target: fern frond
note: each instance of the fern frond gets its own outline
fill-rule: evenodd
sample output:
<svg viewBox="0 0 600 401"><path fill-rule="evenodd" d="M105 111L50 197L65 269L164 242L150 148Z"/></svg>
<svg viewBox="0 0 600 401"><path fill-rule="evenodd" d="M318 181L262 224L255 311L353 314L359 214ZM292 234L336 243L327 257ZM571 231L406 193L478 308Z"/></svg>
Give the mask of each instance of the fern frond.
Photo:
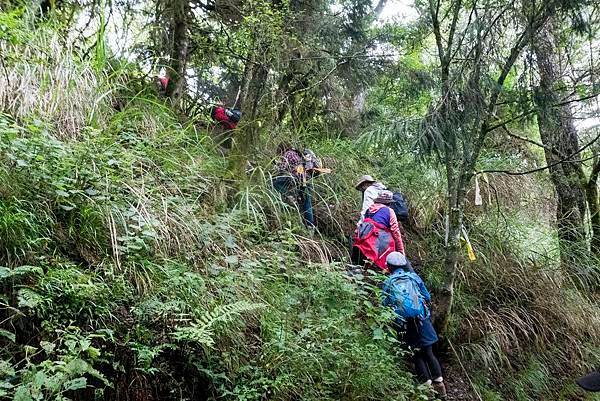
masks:
<svg viewBox="0 0 600 401"><path fill-rule="evenodd" d="M207 311L199 318L197 322L191 323L189 326L177 328L173 335L176 340L193 342L210 347L214 345L215 325L218 323L229 323L233 321L242 314L248 312L259 309L264 307L264 304L258 303L253 303L246 301L239 301L232 304L221 305L216 307L211 311Z"/></svg>

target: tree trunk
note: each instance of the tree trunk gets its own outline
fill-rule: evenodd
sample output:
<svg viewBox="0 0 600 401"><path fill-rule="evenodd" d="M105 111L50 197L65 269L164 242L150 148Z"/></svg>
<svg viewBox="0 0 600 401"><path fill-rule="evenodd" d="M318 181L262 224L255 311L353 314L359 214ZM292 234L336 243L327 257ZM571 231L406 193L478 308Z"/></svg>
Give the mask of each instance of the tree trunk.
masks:
<svg viewBox="0 0 600 401"><path fill-rule="evenodd" d="M190 8L188 0L173 0L169 6L171 14L170 36L172 39L172 45L170 57L170 64L167 74L169 78L169 83L166 90L166 95L176 103L185 93L185 80L189 51L189 26Z"/></svg>
<svg viewBox="0 0 600 401"><path fill-rule="evenodd" d="M454 299L454 285L457 275L460 256L460 244L462 232L464 211L467 189L472 176L471 170L467 171L464 168L458 161L459 157L456 147L451 146L448 142L446 149L446 160L445 164L447 177L448 195L446 230L447 236L445 247L444 274L445 272L444 282L440 292L437 297L438 301L435 312L435 324L436 330L440 333L445 333L450 319ZM445 129L451 129L450 125Z"/></svg>
<svg viewBox="0 0 600 401"><path fill-rule="evenodd" d="M449 212L447 218L447 230L448 240L446 244L445 251L444 269L445 275L444 283L440 292L437 296L437 302L435 312L435 322L436 330L440 333L444 333L447 328L452 310L454 291L454 285L458 268L460 245L461 231L463 219L463 212L462 207L457 207L452 196L448 203Z"/></svg>
<svg viewBox="0 0 600 401"><path fill-rule="evenodd" d="M549 171L557 196L557 226L562 267L570 269L580 253L586 250L584 222L585 210L585 197L582 180L583 174L581 159L578 151L579 147L577 133L573 121L573 116L569 105L555 106L563 100L560 94L562 81L556 60L556 49L552 32L552 25L550 21L540 32L535 43L535 51L540 78L540 83L535 92L535 100L537 111L538 123L542 142L545 146L545 156L547 164L552 166ZM560 161L569 158L565 163Z"/></svg>
<svg viewBox="0 0 600 401"><path fill-rule="evenodd" d="M595 155L591 174L586 186L586 194L590 216L590 220L592 231L591 246L591 250L596 257L600 257L600 201L598 191L598 179L600 172L600 156Z"/></svg>
<svg viewBox="0 0 600 401"><path fill-rule="evenodd" d="M249 154L255 149L258 139L259 122L257 120L259 103L263 93L268 75L268 70L263 66L256 63L254 55L251 55L251 57L247 62L245 67L240 98L241 110L243 114L242 120L234 138L234 144L229 162L229 172L234 177L239 177L243 176L245 167L247 163Z"/></svg>

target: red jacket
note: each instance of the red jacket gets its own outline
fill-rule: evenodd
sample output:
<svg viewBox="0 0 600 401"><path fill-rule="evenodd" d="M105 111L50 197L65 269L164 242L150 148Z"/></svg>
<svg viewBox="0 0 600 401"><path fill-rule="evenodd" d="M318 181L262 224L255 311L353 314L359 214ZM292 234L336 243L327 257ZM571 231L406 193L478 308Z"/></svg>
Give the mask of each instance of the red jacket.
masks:
<svg viewBox="0 0 600 401"><path fill-rule="evenodd" d="M225 111L225 108L221 106L216 106L213 113L213 118L217 121L225 128L229 130L232 130L236 128L237 124L234 122L230 121L230 120Z"/></svg>
<svg viewBox="0 0 600 401"><path fill-rule="evenodd" d="M159 77L158 79L160 83L162 91L166 91L169 83L169 78L167 77Z"/></svg>

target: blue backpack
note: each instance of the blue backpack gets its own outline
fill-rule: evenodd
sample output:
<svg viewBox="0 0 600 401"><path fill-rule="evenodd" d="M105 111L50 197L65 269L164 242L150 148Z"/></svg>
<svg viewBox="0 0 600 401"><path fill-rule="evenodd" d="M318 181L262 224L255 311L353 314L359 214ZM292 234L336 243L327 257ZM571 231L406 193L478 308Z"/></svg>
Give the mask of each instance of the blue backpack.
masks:
<svg viewBox="0 0 600 401"><path fill-rule="evenodd" d="M407 202L402 193L398 192L393 192L393 201L388 206L393 209L396 215L397 219L403 223L407 223L409 214L408 210L408 206Z"/></svg>
<svg viewBox="0 0 600 401"><path fill-rule="evenodd" d="M404 319L415 318L417 317L424 318L426 314L426 308L417 283L414 279L407 274L402 274L388 278L390 279L389 284L385 290L390 301L390 306L392 306L397 314Z"/></svg>

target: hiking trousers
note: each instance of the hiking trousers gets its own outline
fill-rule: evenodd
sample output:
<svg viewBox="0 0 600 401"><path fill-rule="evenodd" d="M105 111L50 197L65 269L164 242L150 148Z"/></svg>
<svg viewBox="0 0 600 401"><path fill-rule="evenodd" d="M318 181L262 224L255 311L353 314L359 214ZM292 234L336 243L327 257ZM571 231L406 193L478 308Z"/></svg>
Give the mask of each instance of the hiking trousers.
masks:
<svg viewBox="0 0 600 401"><path fill-rule="evenodd" d="M442 376L442 372L440 364L438 360L433 353L432 346L431 345L421 348L415 349L412 359L415 367L415 373L418 379L419 383L424 383L429 380L433 380Z"/></svg>
<svg viewBox="0 0 600 401"><path fill-rule="evenodd" d="M314 227L314 216L312 203L313 191L312 184L309 180L305 185L301 185L298 180L290 175L281 175L274 178L272 184L275 189L284 196L292 195L298 201L303 220L308 227Z"/></svg>

